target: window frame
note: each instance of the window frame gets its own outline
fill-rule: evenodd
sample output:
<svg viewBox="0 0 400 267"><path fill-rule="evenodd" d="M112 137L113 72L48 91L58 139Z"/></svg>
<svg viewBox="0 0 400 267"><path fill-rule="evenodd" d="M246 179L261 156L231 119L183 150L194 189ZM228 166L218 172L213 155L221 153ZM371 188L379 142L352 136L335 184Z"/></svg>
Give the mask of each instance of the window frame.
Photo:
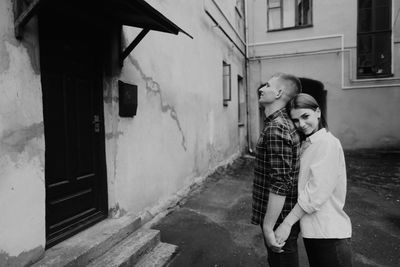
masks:
<svg viewBox="0 0 400 267"><path fill-rule="evenodd" d="M293 4L295 5L294 12L295 10L295 16L294 18L295 24L294 26L286 27L283 26L284 14L283 0L279 0L280 4L279 7L275 7L269 8L269 4L271 0L266 0L267 12L267 32L283 31L286 30L301 29L306 28L313 27L313 1L309 0L310 2L310 23L305 25L298 25L299 23L299 16L297 8L298 2L300 0L294 0ZM270 22L269 18L271 9L280 9L280 28L272 29L270 29Z"/></svg>
<svg viewBox="0 0 400 267"><path fill-rule="evenodd" d="M246 117L246 98L245 93L246 95L244 84L244 79L241 75L237 75L237 89L238 95L237 99L238 105L238 126L241 127L245 125Z"/></svg>
<svg viewBox="0 0 400 267"><path fill-rule="evenodd" d="M392 1L388 0L389 8L389 20L388 29L375 29L376 25L372 25L375 20L376 12L376 7L375 3L380 0L371 0L371 27L370 31L362 31L361 28L362 27L360 17L361 10L360 3L361 0L357 0L357 28L356 63L356 75L357 79L383 78L391 77L395 75L393 75L393 40L392 31L393 33L392 24ZM389 57L390 62L388 63L389 67L388 71L381 74L377 73L359 73L359 68L361 68L360 62L360 58L362 53L360 53L360 37L365 36L371 36L371 59L375 65L371 66L373 67L377 65L376 63L378 56L378 50L374 49L376 45L376 41L381 34L381 37L384 33L389 40L389 47L388 51Z"/></svg>
<svg viewBox="0 0 400 267"><path fill-rule="evenodd" d="M244 16L243 7L244 5L243 0L236 0L235 9L236 13L241 17L239 18L243 18Z"/></svg>
<svg viewBox="0 0 400 267"><path fill-rule="evenodd" d="M231 101L231 64L226 63L228 62L223 61L222 67L222 88L223 104L224 106L228 106L228 102Z"/></svg>

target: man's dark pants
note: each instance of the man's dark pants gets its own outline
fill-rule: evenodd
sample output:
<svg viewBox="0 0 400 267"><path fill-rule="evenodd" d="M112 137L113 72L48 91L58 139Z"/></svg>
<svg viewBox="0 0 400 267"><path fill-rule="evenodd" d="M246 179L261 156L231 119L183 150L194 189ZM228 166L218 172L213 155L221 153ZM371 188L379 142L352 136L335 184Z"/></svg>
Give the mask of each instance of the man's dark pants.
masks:
<svg viewBox="0 0 400 267"><path fill-rule="evenodd" d="M267 245L265 238L264 233L263 233L264 243L267 248L268 254L268 262L271 267L298 267L299 265L298 248L297 243L298 235L300 231L300 226L297 222L292 228L289 236L285 243L285 244L282 248L283 252L279 253L273 252ZM263 232L262 225L260 225L262 232Z"/></svg>

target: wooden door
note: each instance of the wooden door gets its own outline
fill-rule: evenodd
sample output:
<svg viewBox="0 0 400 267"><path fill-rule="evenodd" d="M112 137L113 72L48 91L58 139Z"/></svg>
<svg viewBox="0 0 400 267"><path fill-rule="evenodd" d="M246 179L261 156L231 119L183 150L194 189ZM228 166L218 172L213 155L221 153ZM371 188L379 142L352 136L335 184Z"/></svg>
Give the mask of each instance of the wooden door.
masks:
<svg viewBox="0 0 400 267"><path fill-rule="evenodd" d="M47 248L107 217L107 200L103 116L102 81L101 52L97 49L99 42L99 33L95 28L80 18L44 10L42 10L39 17L40 52L45 136L45 173L46 195L46 226Z"/></svg>

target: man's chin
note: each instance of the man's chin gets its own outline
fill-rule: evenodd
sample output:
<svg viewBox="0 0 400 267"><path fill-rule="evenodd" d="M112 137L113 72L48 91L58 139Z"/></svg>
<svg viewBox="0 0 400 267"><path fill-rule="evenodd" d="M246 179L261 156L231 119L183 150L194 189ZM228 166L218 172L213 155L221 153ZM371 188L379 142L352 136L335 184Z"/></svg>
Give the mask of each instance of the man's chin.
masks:
<svg viewBox="0 0 400 267"><path fill-rule="evenodd" d="M270 103L263 101L261 101L259 99L259 106L265 107L266 106Z"/></svg>

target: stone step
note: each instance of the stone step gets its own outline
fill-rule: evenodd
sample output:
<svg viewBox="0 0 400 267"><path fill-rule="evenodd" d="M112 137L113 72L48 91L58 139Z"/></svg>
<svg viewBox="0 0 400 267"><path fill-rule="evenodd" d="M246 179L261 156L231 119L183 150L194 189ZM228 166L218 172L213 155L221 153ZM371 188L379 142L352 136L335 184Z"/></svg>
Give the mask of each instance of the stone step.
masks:
<svg viewBox="0 0 400 267"><path fill-rule="evenodd" d="M159 243L156 247L142 258L135 266L136 267L162 267L167 266L167 265L172 259L176 254L178 250L178 247L174 245L165 243Z"/></svg>
<svg viewBox="0 0 400 267"><path fill-rule="evenodd" d="M44 258L34 264L35 267L51 267L55 266L59 267L70 266L87 266L88 263L94 259L102 255L111 248L141 227L141 219L130 215L126 215L117 219L107 219L98 223L86 230L58 244L49 249L45 252Z"/></svg>
<svg viewBox="0 0 400 267"><path fill-rule="evenodd" d="M156 246L160 243L160 235L159 230L145 229L139 229L134 233L129 236L117 244L103 255L96 259L95 259L86 266L91 267L112 267L133 266L146 254L150 251Z"/></svg>

